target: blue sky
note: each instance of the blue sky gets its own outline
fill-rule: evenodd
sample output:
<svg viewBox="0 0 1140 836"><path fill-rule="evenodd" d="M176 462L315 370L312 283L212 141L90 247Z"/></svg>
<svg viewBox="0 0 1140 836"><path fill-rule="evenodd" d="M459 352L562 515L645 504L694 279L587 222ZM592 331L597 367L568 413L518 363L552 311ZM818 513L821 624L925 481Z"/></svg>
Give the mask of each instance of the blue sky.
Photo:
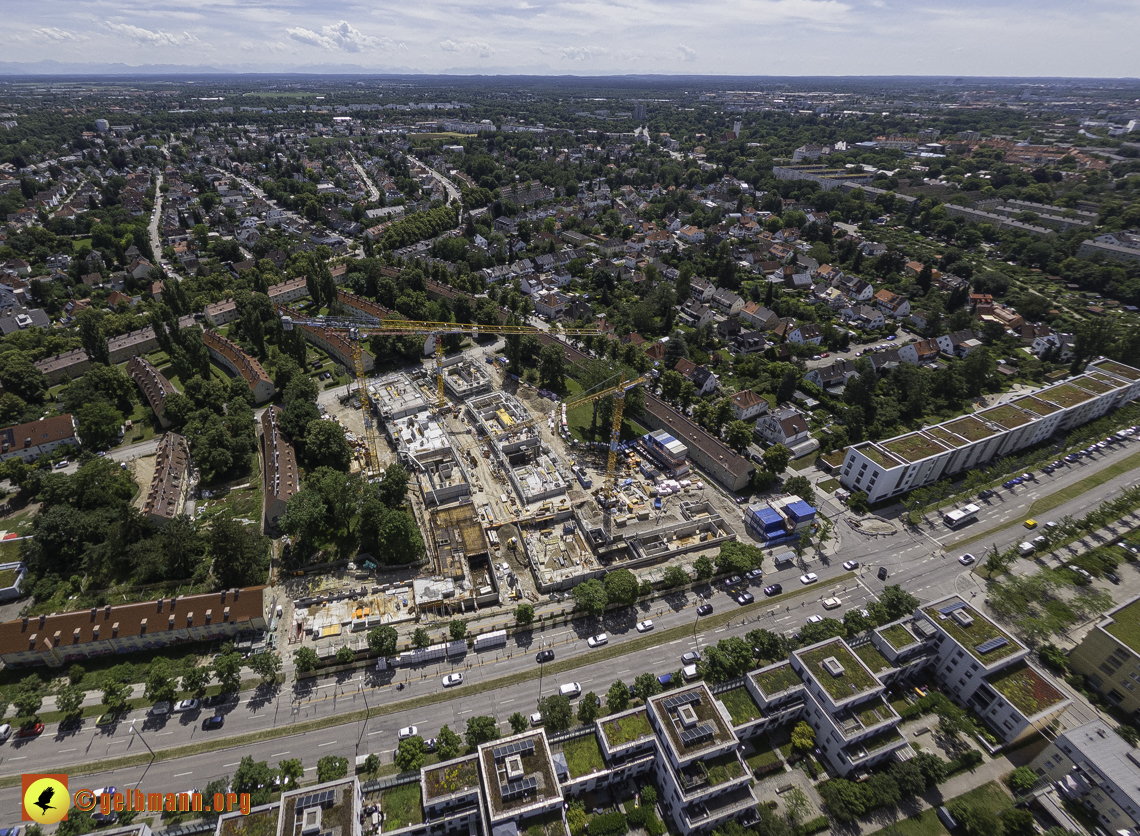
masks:
<svg viewBox="0 0 1140 836"><path fill-rule="evenodd" d="M210 65L226 69L277 71L352 64L369 70L467 73L837 75L1140 76L1140 0L1042 0L1038 2L962 0L724 0L704 3L679 0L439 0L356 2L225 0L40 0L30 3L2 0L4 25L0 34L0 61L31 62L47 59L69 62Z"/></svg>

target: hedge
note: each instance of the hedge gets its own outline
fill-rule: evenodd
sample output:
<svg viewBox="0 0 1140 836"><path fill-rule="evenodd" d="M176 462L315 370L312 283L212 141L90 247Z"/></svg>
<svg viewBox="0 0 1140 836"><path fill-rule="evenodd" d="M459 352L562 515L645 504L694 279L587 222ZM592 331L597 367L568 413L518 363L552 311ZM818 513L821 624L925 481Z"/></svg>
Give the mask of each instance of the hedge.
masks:
<svg viewBox="0 0 1140 836"><path fill-rule="evenodd" d="M821 816L806 822L800 826L799 831L800 836L807 836L824 831L831 827L831 820L826 816Z"/></svg>
<svg viewBox="0 0 1140 836"><path fill-rule="evenodd" d="M657 817L652 806L644 804L631 810L625 815L630 828L644 828L650 836L661 836L665 831L664 826Z"/></svg>
<svg viewBox="0 0 1140 836"><path fill-rule="evenodd" d="M618 811L597 815L587 825L588 836L624 836L629 830L629 825L625 815Z"/></svg>

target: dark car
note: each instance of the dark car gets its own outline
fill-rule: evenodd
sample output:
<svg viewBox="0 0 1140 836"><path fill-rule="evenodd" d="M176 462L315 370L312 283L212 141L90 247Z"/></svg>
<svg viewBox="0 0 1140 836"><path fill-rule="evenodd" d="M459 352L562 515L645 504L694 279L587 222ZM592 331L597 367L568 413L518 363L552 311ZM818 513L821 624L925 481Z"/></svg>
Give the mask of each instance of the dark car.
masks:
<svg viewBox="0 0 1140 836"><path fill-rule="evenodd" d="M996 491L989 489L985 489L978 493L978 499L987 499L992 497L996 495Z"/></svg>
<svg viewBox="0 0 1140 836"><path fill-rule="evenodd" d="M76 731L82 728L84 722L82 717L70 717L60 722L58 728L59 732L67 732Z"/></svg>
<svg viewBox="0 0 1140 836"><path fill-rule="evenodd" d="M1003 483L1003 487L1007 489L1011 489L1021 484L1021 480L1016 478L1007 481Z"/></svg>
<svg viewBox="0 0 1140 836"><path fill-rule="evenodd" d="M881 580L886 580L888 576L888 571L886 567L880 567L877 573L877 577Z"/></svg>
<svg viewBox="0 0 1140 836"><path fill-rule="evenodd" d="M712 605L707 603L700 605L697 609L697 614L700 616L706 616L712 613L713 609Z"/></svg>
<svg viewBox="0 0 1140 836"><path fill-rule="evenodd" d="M754 596L749 592L742 592L735 597L736 602L741 605L745 605L754 602Z"/></svg>
<svg viewBox="0 0 1140 836"><path fill-rule="evenodd" d="M1045 465L1042 469L1043 472L1047 474L1052 474L1056 468L1051 464L1049 465Z"/></svg>
<svg viewBox="0 0 1140 836"><path fill-rule="evenodd" d="M764 588L764 594L770 597L782 593L782 584L776 583Z"/></svg>
<svg viewBox="0 0 1140 836"><path fill-rule="evenodd" d="M202 729L205 731L213 730L222 728L224 724L224 716L220 715L214 715L203 720L202 725Z"/></svg>
<svg viewBox="0 0 1140 836"><path fill-rule="evenodd" d="M555 655L553 649L545 649L536 654L536 662L540 664L551 661L553 660Z"/></svg>
<svg viewBox="0 0 1140 836"><path fill-rule="evenodd" d="M740 575L734 575L728 579L725 583L726 587L732 587L742 583L743 579Z"/></svg>
<svg viewBox="0 0 1140 836"><path fill-rule="evenodd" d="M205 698L202 703L203 706L208 707L214 707L222 705L227 701L229 695L221 694L217 694Z"/></svg>
<svg viewBox="0 0 1140 836"><path fill-rule="evenodd" d="M1121 581L1120 577L1114 572L1106 571L1103 576L1110 581L1115 584L1119 584Z"/></svg>

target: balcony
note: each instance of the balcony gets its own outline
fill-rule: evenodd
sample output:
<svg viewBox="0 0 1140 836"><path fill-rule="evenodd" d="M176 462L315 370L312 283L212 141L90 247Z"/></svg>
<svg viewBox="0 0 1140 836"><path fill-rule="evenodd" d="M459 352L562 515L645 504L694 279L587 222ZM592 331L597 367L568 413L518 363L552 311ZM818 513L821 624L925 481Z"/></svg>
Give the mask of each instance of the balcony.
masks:
<svg viewBox="0 0 1140 836"><path fill-rule="evenodd" d="M705 801L697 802L682 810L682 814L688 830L715 823L754 808L757 802L750 786L746 784L738 788Z"/></svg>
<svg viewBox="0 0 1140 836"><path fill-rule="evenodd" d="M891 728L879 734L853 744L843 750L843 754L852 765L858 765L870 759L907 744L906 739L895 729Z"/></svg>
<svg viewBox="0 0 1140 836"><path fill-rule="evenodd" d="M749 774L737 752L733 751L716 757L695 761L680 769L674 770L680 790L687 800L691 800L710 792L730 786L735 782L749 779Z"/></svg>
<svg viewBox="0 0 1140 836"><path fill-rule="evenodd" d="M841 713L834 716L834 722L837 729L846 740L853 740L865 734L871 730L888 723L897 724L900 719L897 713L881 697L877 697L857 707Z"/></svg>

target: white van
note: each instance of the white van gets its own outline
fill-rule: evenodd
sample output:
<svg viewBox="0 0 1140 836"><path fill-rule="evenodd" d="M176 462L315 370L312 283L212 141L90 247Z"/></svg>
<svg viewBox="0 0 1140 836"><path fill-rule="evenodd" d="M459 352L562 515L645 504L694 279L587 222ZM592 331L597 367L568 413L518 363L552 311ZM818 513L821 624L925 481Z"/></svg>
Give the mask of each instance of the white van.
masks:
<svg viewBox="0 0 1140 836"><path fill-rule="evenodd" d="M689 681L695 679L699 676L698 669L696 664L690 664L682 668L682 675L685 681Z"/></svg>
<svg viewBox="0 0 1140 836"><path fill-rule="evenodd" d="M1027 557L1032 555L1035 553L1036 549L1035 545L1031 542L1023 542L1018 545L1019 552L1022 557Z"/></svg>
<svg viewBox="0 0 1140 836"><path fill-rule="evenodd" d="M843 604L840 599L836 597L823 598L822 604L825 609L828 610L834 609L839 607Z"/></svg>
<svg viewBox="0 0 1140 836"><path fill-rule="evenodd" d="M559 695L574 698L580 695L582 690L581 685L577 682L573 682L564 684L559 687Z"/></svg>

